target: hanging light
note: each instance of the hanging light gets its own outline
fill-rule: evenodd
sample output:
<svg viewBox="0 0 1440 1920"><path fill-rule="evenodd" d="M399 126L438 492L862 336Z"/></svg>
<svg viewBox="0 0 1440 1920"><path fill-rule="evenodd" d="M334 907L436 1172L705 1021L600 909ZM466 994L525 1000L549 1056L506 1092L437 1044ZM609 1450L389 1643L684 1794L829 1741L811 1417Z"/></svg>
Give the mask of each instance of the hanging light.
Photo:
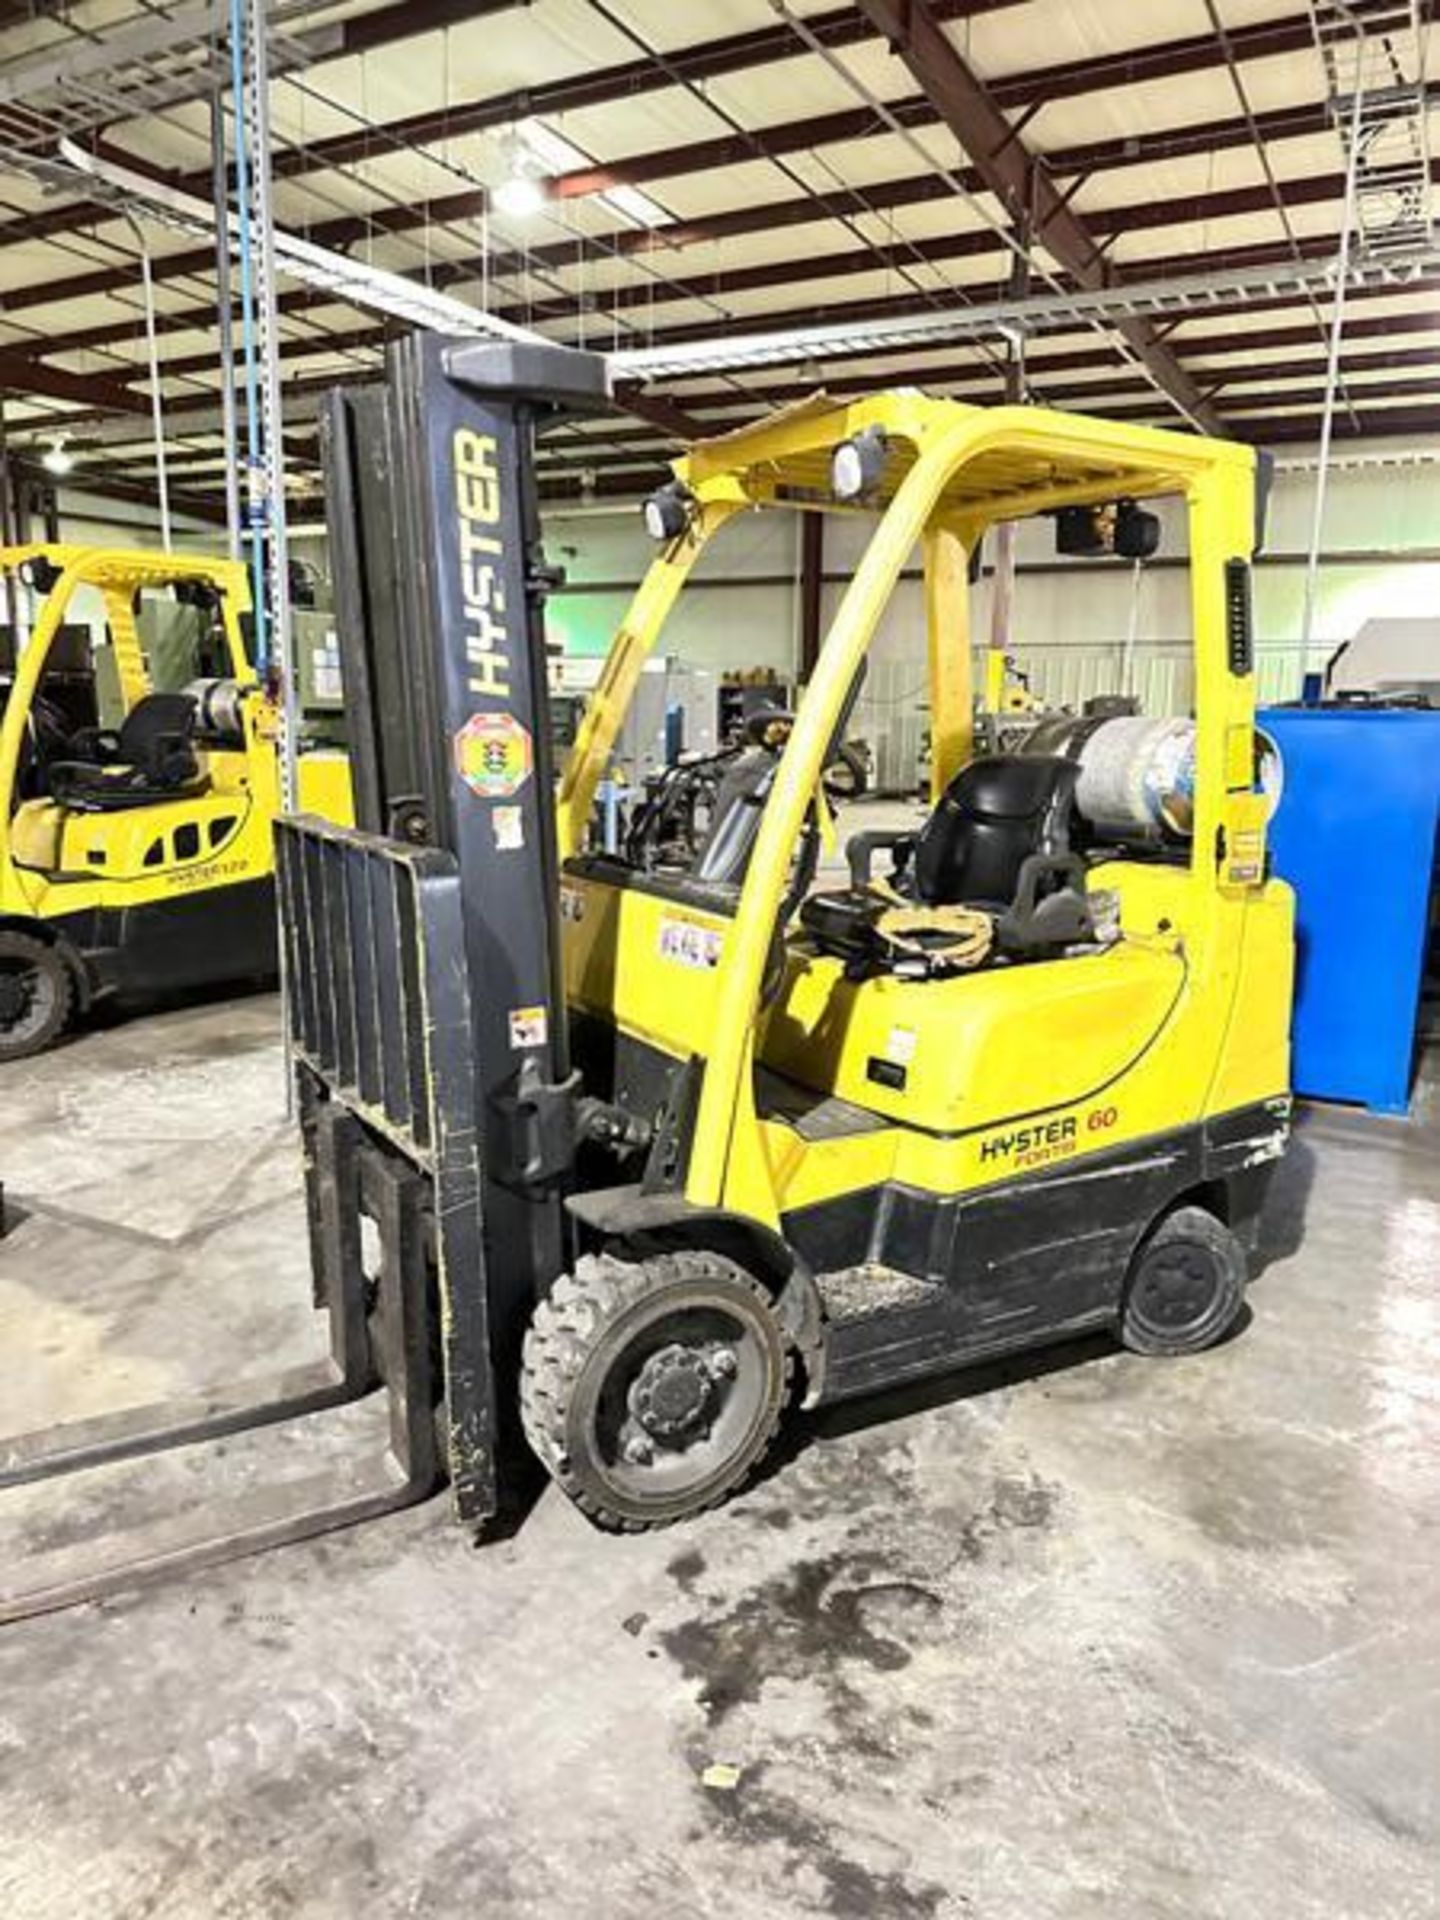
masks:
<svg viewBox="0 0 1440 1920"><path fill-rule="evenodd" d="M493 190L493 200L496 210L509 218L524 219L532 217L544 207L547 197L540 164L536 155L520 139L512 139L507 145L508 177Z"/></svg>
<svg viewBox="0 0 1440 1920"><path fill-rule="evenodd" d="M75 464L74 456L67 448L65 434L60 433L53 436L49 448L42 457L41 463L47 472L58 477L70 474Z"/></svg>

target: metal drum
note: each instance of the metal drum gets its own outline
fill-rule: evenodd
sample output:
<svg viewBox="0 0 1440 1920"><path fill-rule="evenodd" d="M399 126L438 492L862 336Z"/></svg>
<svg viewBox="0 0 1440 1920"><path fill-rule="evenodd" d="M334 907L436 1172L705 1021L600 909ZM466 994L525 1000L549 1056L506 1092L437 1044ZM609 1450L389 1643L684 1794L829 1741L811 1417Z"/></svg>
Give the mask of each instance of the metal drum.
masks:
<svg viewBox="0 0 1440 1920"><path fill-rule="evenodd" d="M234 678L207 678L191 681L184 690L195 704L197 732L205 738L221 746L244 746L243 708L244 693Z"/></svg>

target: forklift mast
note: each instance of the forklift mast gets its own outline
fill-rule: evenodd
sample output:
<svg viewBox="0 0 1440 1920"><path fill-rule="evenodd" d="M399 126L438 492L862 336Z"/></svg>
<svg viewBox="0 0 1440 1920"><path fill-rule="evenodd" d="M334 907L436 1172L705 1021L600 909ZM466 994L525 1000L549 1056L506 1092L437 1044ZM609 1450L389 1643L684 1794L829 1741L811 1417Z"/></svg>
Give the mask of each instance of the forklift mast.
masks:
<svg viewBox="0 0 1440 1920"><path fill-rule="evenodd" d="M544 602L563 576L547 567L541 544L534 452L536 434L562 417L608 406L605 360L564 347L451 343L429 334L391 347L385 387L332 393L323 425L337 625L354 771L357 825L365 832L439 849L456 862L478 1073L485 1241L493 1304L501 1325L563 1270L566 1251L558 1178L571 1159L573 1096L560 969L552 733L549 717Z"/></svg>

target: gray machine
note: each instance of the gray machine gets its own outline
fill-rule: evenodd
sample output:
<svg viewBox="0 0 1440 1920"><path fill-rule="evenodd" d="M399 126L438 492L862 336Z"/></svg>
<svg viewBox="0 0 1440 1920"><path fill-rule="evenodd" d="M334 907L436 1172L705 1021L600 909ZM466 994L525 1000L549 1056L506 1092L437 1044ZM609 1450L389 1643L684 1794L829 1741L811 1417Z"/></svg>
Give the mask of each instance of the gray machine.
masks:
<svg viewBox="0 0 1440 1920"><path fill-rule="evenodd" d="M1365 621L1351 640L1342 645L1327 664L1325 692L1327 700L1351 703L1419 705L1440 710L1440 617L1378 617Z"/></svg>
<svg viewBox="0 0 1440 1920"><path fill-rule="evenodd" d="M671 658L645 670L617 742L616 771L625 787L642 788L646 779L672 765L681 754L712 754L720 744L717 727L717 676L710 670L681 667Z"/></svg>

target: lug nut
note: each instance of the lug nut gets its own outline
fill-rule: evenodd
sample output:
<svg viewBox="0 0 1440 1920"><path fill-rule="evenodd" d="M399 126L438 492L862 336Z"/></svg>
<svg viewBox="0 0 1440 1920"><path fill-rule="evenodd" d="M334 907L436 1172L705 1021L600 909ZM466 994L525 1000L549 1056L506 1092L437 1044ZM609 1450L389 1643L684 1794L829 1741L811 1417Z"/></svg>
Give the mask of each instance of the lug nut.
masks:
<svg viewBox="0 0 1440 1920"><path fill-rule="evenodd" d="M624 1448L624 1458L627 1463L633 1465L647 1465L653 1462L653 1449L649 1441L642 1436L636 1435L627 1441Z"/></svg>
<svg viewBox="0 0 1440 1920"><path fill-rule="evenodd" d="M714 1378L733 1378L737 1371L737 1358L732 1348L720 1347L714 1351L710 1358L709 1369Z"/></svg>

